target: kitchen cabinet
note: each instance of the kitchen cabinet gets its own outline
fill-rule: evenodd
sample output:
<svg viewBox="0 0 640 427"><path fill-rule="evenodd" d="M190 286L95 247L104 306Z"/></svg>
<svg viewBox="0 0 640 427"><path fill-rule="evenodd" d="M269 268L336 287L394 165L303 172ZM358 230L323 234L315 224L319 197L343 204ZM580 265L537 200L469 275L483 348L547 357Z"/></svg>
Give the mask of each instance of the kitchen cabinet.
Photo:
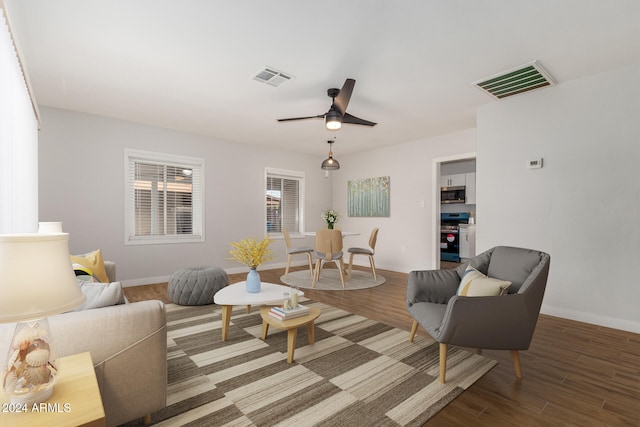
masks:
<svg viewBox="0 0 640 427"><path fill-rule="evenodd" d="M473 224L459 224L459 256L463 262L472 258L475 257L475 242L476 226Z"/></svg>
<svg viewBox="0 0 640 427"><path fill-rule="evenodd" d="M444 175L440 177L440 187L464 186L466 181L466 174L454 174L452 175Z"/></svg>
<svg viewBox="0 0 640 427"><path fill-rule="evenodd" d="M476 204L476 173L475 172L471 173L465 173L465 181L466 189L465 187L466 204Z"/></svg>

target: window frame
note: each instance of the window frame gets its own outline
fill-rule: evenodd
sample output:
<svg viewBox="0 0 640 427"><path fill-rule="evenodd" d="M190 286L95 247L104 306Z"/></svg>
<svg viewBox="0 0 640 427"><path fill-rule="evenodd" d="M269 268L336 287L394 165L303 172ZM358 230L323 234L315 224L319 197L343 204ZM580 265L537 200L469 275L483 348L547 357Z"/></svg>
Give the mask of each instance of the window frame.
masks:
<svg viewBox="0 0 640 427"><path fill-rule="evenodd" d="M124 245L168 244L183 243L197 243L205 241L205 163L204 159L149 151L125 148L124 153L124 196L125 200ZM193 170L192 180L192 234L158 235L149 235L139 236L135 235L135 179L132 172L132 168L137 162L155 164L167 166L188 168Z"/></svg>
<svg viewBox="0 0 640 427"><path fill-rule="evenodd" d="M265 198L264 202L264 226L265 234L272 238L283 238L283 231L275 232L269 231L267 224L268 223L268 219L266 199L268 188L269 178L277 178L295 180L298 182L298 207L297 207L299 219L298 220L298 230L290 230L290 235L301 235L305 230L305 192L306 194L305 172L267 167L265 169L264 192L263 194ZM282 224L280 224L281 228L282 230Z"/></svg>

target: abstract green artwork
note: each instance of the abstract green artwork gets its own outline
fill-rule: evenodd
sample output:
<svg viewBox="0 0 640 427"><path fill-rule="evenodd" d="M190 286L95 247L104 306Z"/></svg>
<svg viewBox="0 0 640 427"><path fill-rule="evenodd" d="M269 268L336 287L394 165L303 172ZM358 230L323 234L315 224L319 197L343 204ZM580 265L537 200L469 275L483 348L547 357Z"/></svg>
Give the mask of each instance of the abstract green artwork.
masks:
<svg viewBox="0 0 640 427"><path fill-rule="evenodd" d="M380 177L354 180L348 181L348 216L353 217L390 217L390 176L385 177Z"/></svg>

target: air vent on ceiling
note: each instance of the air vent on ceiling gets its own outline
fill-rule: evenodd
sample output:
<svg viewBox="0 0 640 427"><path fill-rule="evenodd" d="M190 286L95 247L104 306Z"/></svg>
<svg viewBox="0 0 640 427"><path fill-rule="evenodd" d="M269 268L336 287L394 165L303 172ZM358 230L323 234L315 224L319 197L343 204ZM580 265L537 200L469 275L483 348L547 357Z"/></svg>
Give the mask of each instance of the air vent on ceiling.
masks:
<svg viewBox="0 0 640 427"><path fill-rule="evenodd" d="M254 76L254 80L268 84L275 87L279 86L285 82L295 78L292 76L277 70L271 67L266 67L261 70Z"/></svg>
<svg viewBox="0 0 640 427"><path fill-rule="evenodd" d="M554 82L547 72L535 61L524 65L492 76L472 83L484 92L498 99L499 99L546 86L553 85Z"/></svg>

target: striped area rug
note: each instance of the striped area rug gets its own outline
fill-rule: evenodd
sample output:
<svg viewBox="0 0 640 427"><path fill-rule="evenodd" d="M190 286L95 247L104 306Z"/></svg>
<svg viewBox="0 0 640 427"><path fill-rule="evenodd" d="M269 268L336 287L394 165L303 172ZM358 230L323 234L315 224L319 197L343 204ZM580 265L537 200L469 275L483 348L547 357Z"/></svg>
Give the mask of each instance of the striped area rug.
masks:
<svg viewBox="0 0 640 427"><path fill-rule="evenodd" d="M303 304L321 309L322 313L316 322L315 344L309 345L305 328L299 328L294 363L287 364L287 333L270 327L266 341L261 340L261 319L257 307L248 315L244 307L238 307L233 311L228 341L221 342L221 308L215 305L188 307L167 304L168 328L168 406L152 415L152 424L160 426L360 426L420 426L492 368L497 362L453 347L449 350L447 384L439 384L438 344L429 338L417 337L413 344L408 342L409 333L327 305L307 300Z"/></svg>

